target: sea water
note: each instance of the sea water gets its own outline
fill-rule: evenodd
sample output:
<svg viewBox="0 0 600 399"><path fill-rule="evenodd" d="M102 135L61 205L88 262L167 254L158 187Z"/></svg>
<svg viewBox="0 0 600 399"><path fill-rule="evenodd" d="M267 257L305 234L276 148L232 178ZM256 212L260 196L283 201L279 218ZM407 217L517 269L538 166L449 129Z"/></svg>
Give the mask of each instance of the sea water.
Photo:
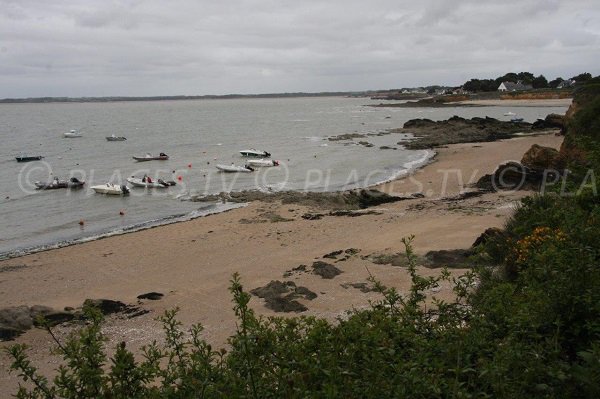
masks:
<svg viewBox="0 0 600 399"><path fill-rule="evenodd" d="M365 98L321 97L313 98L237 99L80 103L0 104L0 136L4 140L0 150L0 258L31 251L172 222L223 211L238 205L184 201L192 196L247 189L274 190L331 191L368 186L397 177L425 163L433 154L429 151L407 151L399 143L408 135L379 133L402 126L407 120L415 118L446 119L454 115L465 117L487 116L508 120L504 113L516 110L507 107L405 108L376 108L368 106L377 103ZM108 182L126 185L126 177L145 175L178 183L167 189L148 190L132 187L130 195L121 197L96 194L89 187ZM228 174L217 171L216 164L245 164L238 151L252 148L268 151L281 166L270 168L259 168L253 173ZM64 179L75 177L87 183L81 190L35 190L35 181L48 181L55 176ZM517 109L518 115L530 123L551 113L565 113L565 107L525 107ZM169 161L136 162L131 157L161 153L169 154ZM16 163L15 156L22 155L44 155L43 161ZM330 137L351 133L365 135L353 140L329 141ZM63 133L73 129L83 134L81 138L64 138ZM126 141L108 142L105 136L126 136ZM371 143L372 147L361 145L359 141Z"/></svg>

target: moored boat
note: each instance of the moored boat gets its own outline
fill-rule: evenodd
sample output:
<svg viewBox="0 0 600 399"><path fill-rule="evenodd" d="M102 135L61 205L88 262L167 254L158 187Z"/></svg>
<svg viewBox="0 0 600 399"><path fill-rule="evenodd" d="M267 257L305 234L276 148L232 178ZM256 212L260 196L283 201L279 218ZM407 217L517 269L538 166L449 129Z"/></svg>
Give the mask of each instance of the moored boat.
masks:
<svg viewBox="0 0 600 399"><path fill-rule="evenodd" d="M133 176L126 179L131 185L135 187L150 188L165 188L176 185L176 182L172 181L165 181L161 179L158 179L155 181L150 178L146 176L139 178Z"/></svg>
<svg viewBox="0 0 600 399"><path fill-rule="evenodd" d="M63 136L66 138L73 138L82 137L82 134L78 132L75 130L71 130L68 132L63 133Z"/></svg>
<svg viewBox="0 0 600 399"><path fill-rule="evenodd" d="M515 116L516 114L510 111L505 113L504 112L504 116Z"/></svg>
<svg viewBox="0 0 600 399"><path fill-rule="evenodd" d="M247 165L243 166L238 166L233 164L231 165L225 165L219 164L215 166L217 167L216 168L223 172L230 173L249 173L254 171L254 170L251 166Z"/></svg>
<svg viewBox="0 0 600 399"><path fill-rule="evenodd" d="M55 177L51 182L47 183L43 183L38 181L35 181L36 189L42 190L46 190L66 188L80 188L84 186L85 182L81 181L73 176L69 181L62 181Z"/></svg>
<svg viewBox="0 0 600 399"><path fill-rule="evenodd" d="M25 162L38 161L45 157L42 156L18 156L15 158L17 162Z"/></svg>
<svg viewBox="0 0 600 399"><path fill-rule="evenodd" d="M247 164L253 167L266 167L279 166L280 162L276 160L266 159L248 159Z"/></svg>
<svg viewBox="0 0 600 399"><path fill-rule="evenodd" d="M243 150L239 151L240 154L245 157L249 157L266 158L270 157L271 155L269 152L265 151L261 151L254 149L246 149L248 150Z"/></svg>
<svg viewBox="0 0 600 399"><path fill-rule="evenodd" d="M106 140L109 141L123 141L127 140L127 138L122 136L116 136L113 134L110 136L106 136Z"/></svg>
<svg viewBox="0 0 600 399"><path fill-rule="evenodd" d="M523 122L524 120L524 118L520 118L514 117L509 121L516 123L519 122Z"/></svg>
<svg viewBox="0 0 600 399"><path fill-rule="evenodd" d="M169 156L164 153L161 152L158 156L153 155L149 153L142 157L133 156L133 159L139 162L157 160L168 160Z"/></svg>
<svg viewBox="0 0 600 399"><path fill-rule="evenodd" d="M107 183L90 187L97 193L111 195L124 195L129 194L129 188L125 185L117 185L110 183Z"/></svg>

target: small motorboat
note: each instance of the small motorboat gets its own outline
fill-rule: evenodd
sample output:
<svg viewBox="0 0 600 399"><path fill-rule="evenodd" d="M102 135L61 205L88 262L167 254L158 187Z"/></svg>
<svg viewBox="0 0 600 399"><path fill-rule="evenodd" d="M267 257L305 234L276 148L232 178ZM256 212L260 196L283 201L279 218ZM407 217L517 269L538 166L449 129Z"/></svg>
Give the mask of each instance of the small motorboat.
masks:
<svg viewBox="0 0 600 399"><path fill-rule="evenodd" d="M42 156L17 156L16 159L17 162L25 162L38 161L45 157Z"/></svg>
<svg viewBox="0 0 600 399"><path fill-rule="evenodd" d="M509 112L504 113L504 116L515 116L516 114L512 112L509 111Z"/></svg>
<svg viewBox="0 0 600 399"><path fill-rule="evenodd" d="M217 167L216 168L223 172L230 173L249 173L254 171L254 170L251 166L247 165L243 166L238 166L233 164L231 165L225 165L219 164L215 166Z"/></svg>
<svg viewBox="0 0 600 399"><path fill-rule="evenodd" d="M250 159L247 161L247 165L249 165L253 167L266 167L279 166L280 162L276 160L266 159Z"/></svg>
<svg viewBox="0 0 600 399"><path fill-rule="evenodd" d="M110 183L107 183L90 187L97 193L111 195L124 195L129 194L129 188L125 185L117 185Z"/></svg>
<svg viewBox="0 0 600 399"><path fill-rule="evenodd" d="M268 158L272 155L269 152L265 151L261 151L254 149L249 149L247 150L243 150L239 151L240 154L245 157Z"/></svg>
<svg viewBox="0 0 600 399"><path fill-rule="evenodd" d="M75 138L82 137L83 135L75 130L71 130L68 132L63 133L63 136L66 138Z"/></svg>
<svg viewBox="0 0 600 399"><path fill-rule="evenodd" d="M127 139L126 137L120 136L115 136L113 133L111 136L107 136L106 139L108 141L126 141Z"/></svg>
<svg viewBox="0 0 600 399"><path fill-rule="evenodd" d="M168 160L169 156L164 153L161 152L158 156L153 155L149 153L142 157L139 157L133 156L133 159L139 162L157 160Z"/></svg>
<svg viewBox="0 0 600 399"><path fill-rule="evenodd" d="M51 182L47 183L43 183L38 181L35 181L36 189L41 190L46 190L68 188L80 188L84 186L85 182L81 181L73 176L69 181L62 181L55 177Z"/></svg>
<svg viewBox="0 0 600 399"><path fill-rule="evenodd" d="M524 118L520 118L514 117L509 120L514 123L523 122L524 120Z"/></svg>
<svg viewBox="0 0 600 399"><path fill-rule="evenodd" d="M133 176L126 179L131 185L135 187L152 188L165 188L176 185L176 182L172 181L165 181L161 179L158 179L155 181L150 178L146 176L139 178Z"/></svg>

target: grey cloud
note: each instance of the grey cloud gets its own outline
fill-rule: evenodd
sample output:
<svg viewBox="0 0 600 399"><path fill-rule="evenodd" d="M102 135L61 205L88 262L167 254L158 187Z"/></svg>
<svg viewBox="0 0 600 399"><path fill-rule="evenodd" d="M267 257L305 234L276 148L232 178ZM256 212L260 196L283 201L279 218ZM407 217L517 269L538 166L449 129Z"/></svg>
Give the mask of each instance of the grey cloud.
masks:
<svg viewBox="0 0 600 399"><path fill-rule="evenodd" d="M157 1L72 2L64 0L16 2L0 1L0 57L0 97L17 97L55 95L155 95L241 92L347 90L439 84L459 84L472 77L494 77L506 71L528 69L552 79L556 73L566 77L584 71L599 74L594 58L600 48L600 5L590 0L568 2L532 0L479 1L473 0L442 1L426 0L421 2L382 0L367 3L363 1L280 1L234 0L226 2L188 1L161 2Z"/></svg>

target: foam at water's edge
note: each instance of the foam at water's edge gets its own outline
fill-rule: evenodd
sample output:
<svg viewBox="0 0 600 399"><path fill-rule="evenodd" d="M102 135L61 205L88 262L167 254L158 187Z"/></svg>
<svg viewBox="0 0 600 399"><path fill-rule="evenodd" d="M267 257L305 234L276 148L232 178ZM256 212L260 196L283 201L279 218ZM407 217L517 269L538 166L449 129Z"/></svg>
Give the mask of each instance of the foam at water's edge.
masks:
<svg viewBox="0 0 600 399"><path fill-rule="evenodd" d="M247 206L249 204L243 203L219 203L212 206L184 214L173 215L166 217L124 227L97 234L70 240L60 241L55 243L24 248L0 253L0 260L4 260L46 251L97 240L113 236L125 234L185 221L220 213Z"/></svg>

